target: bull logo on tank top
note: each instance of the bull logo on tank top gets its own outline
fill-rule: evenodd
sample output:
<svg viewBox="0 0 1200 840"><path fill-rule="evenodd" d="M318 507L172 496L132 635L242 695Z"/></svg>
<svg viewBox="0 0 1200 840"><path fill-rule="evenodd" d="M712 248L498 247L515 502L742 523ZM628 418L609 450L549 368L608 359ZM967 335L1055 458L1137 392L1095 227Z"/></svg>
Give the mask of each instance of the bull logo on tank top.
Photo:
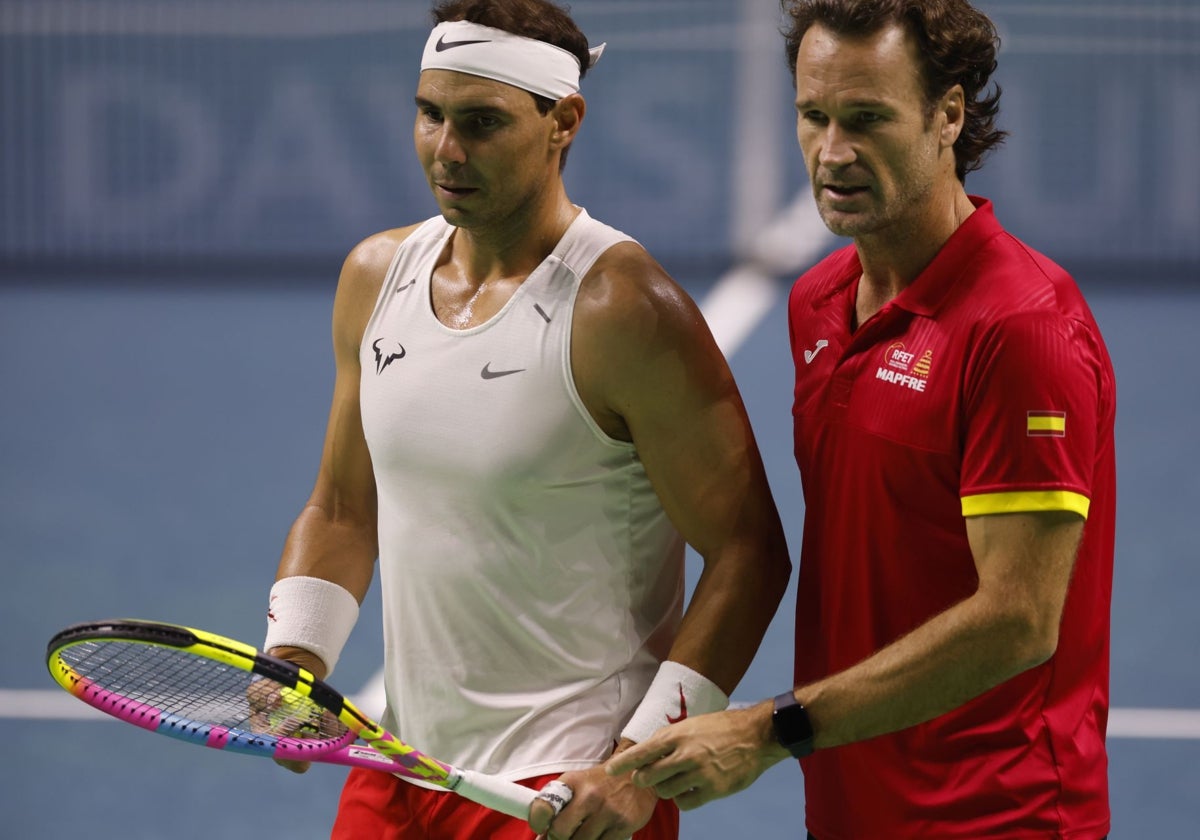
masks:
<svg viewBox="0 0 1200 840"><path fill-rule="evenodd" d="M376 339L371 345L374 351L376 364L376 372L379 376L393 362L403 358L406 354L406 350L399 341L382 337Z"/></svg>

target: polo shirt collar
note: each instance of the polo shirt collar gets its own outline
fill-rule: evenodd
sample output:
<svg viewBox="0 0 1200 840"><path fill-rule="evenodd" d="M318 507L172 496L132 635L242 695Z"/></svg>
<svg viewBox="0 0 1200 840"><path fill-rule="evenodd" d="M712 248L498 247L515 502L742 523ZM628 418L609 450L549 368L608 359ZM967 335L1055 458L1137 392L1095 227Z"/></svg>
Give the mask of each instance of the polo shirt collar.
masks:
<svg viewBox="0 0 1200 840"><path fill-rule="evenodd" d="M894 305L918 315L929 316L935 312L963 274L965 266L970 264L973 256L992 238L1004 231L995 217L992 202L982 197L968 196L976 209L954 232L919 276L892 301Z"/></svg>
<svg viewBox="0 0 1200 840"><path fill-rule="evenodd" d="M971 255L980 249L989 240L1004 230L995 217L992 202L980 196L968 196L976 210L955 231L919 276L890 303L916 315L929 316L934 313L962 275L964 265L969 263ZM830 303L855 289L862 269L856 253L851 252L847 273L842 281L813 304L818 307Z"/></svg>

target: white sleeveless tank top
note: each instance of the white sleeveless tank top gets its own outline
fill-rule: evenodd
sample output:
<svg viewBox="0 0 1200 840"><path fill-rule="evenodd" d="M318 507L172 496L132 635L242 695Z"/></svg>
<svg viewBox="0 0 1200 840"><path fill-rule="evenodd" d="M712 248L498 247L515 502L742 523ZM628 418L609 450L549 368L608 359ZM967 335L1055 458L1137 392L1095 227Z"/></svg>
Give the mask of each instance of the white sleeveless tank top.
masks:
<svg viewBox="0 0 1200 840"><path fill-rule="evenodd" d="M581 212L556 247L489 322L459 331L439 322L431 304L431 272L455 230L439 216L425 222L402 243L393 259L360 347L362 422L376 477L387 700L383 724L418 748L451 763L515 779L592 766L606 757L675 637L683 601L683 543L664 513L632 444L609 438L592 419L574 386L570 349L574 303L583 277L605 250L630 238Z"/></svg>

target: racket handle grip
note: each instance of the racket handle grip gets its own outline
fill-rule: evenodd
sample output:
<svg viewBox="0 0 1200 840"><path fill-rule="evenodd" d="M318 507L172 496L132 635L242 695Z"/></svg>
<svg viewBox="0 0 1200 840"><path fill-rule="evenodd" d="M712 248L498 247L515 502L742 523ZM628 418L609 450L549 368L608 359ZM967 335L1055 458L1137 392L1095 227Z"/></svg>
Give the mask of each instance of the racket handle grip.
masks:
<svg viewBox="0 0 1200 840"><path fill-rule="evenodd" d="M490 775L468 770L461 770L460 780L453 788L454 792L470 800L494 810L522 820L528 820L531 806L537 796L536 791L513 782Z"/></svg>

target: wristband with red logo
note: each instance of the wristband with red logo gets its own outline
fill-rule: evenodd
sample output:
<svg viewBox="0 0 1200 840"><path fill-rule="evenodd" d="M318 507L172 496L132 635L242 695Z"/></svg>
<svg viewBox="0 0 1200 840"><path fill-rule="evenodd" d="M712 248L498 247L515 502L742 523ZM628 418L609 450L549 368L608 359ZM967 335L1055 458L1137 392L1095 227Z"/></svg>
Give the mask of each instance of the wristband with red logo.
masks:
<svg viewBox="0 0 1200 840"><path fill-rule="evenodd" d="M682 664L668 660L663 662L637 710L622 732L621 737L636 742L644 741L660 728L683 720L689 717L727 709L730 699L719 687L705 676Z"/></svg>
<svg viewBox="0 0 1200 840"><path fill-rule="evenodd" d="M319 578L303 576L296 576L279 579L271 589L268 610L268 626L264 647L267 652L276 647L297 647L311 652L320 658L327 668L326 678L332 673L342 650L358 618L359 605L354 595L338 584Z"/></svg>

